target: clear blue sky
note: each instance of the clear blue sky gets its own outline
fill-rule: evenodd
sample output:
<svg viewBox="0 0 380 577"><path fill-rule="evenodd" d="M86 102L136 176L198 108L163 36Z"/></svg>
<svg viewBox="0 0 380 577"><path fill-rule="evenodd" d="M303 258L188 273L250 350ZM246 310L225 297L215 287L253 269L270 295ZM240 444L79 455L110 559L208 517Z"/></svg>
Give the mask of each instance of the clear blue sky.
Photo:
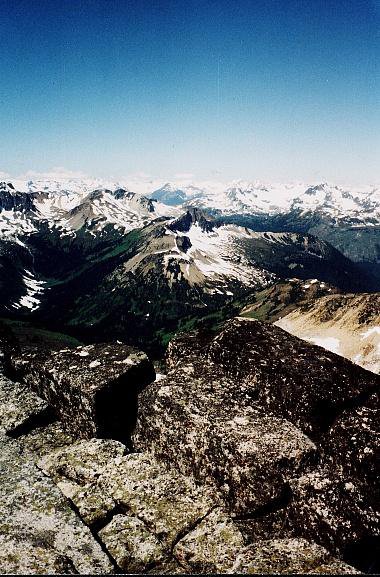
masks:
<svg viewBox="0 0 380 577"><path fill-rule="evenodd" d="M294 179L342 181L379 182L380 132L379 78L380 0L135 0L0 0L0 124L1 128L0 169L17 175L30 169L44 172L56 165L98 176L120 176L141 171L163 177L185 172L203 177L284 180Z"/></svg>

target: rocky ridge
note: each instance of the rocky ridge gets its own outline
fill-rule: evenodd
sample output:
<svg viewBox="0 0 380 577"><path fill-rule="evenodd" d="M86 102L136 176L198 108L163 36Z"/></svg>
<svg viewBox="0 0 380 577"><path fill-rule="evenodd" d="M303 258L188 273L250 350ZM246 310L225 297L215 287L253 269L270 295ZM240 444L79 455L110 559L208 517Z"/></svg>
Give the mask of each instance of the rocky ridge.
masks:
<svg viewBox="0 0 380 577"><path fill-rule="evenodd" d="M24 381L19 385L3 376L0 381L2 461L6 477L1 485L3 537L0 568L3 573L183 573L307 573L338 574L376 571L376 548L379 538L378 498L373 489L376 478L379 378L343 359L289 335L277 327L239 318L227 322L217 337L204 333L179 337L169 346L166 377L154 382L154 371L146 356L123 345L96 345L62 350L61 354L29 352L27 366L16 352L6 349L6 370ZM89 388L107 404L107 415L118 414L122 389L125 408L123 443L115 439L115 430L102 428L102 412L86 412ZM95 426L82 426L87 420Z"/></svg>

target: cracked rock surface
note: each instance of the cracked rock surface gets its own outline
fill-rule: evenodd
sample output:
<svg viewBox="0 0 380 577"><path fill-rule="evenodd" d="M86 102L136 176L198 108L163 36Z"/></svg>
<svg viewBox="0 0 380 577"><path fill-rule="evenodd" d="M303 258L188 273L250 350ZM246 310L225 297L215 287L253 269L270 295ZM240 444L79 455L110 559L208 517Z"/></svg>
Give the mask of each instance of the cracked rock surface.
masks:
<svg viewBox="0 0 380 577"><path fill-rule="evenodd" d="M1 435L0 443L0 572L5 573L47 574L52 573L102 573L111 571L113 566L108 557L93 537L90 531L77 516L55 484L39 470L31 459L22 455L22 448L17 441Z"/></svg>
<svg viewBox="0 0 380 577"><path fill-rule="evenodd" d="M1 528L0 569L3 573L52 574L66 573L225 574L344 574L376 571L380 527L376 486L378 469L379 407L378 390L380 378L336 356L284 333L282 329L236 318L226 323L218 335L197 334L178 337L169 346L166 377L153 383L154 369L144 354L123 345L93 345L44 355L32 351L11 361L22 383L0 377L0 458Z"/></svg>
<svg viewBox="0 0 380 577"><path fill-rule="evenodd" d="M255 321L237 318L226 323L218 335L197 334L180 336L169 345L166 378L151 384L140 394L137 424L133 438L136 449L154 452L157 458L178 469L216 487L231 515L238 523L247 540L280 536L301 537L313 541L365 571L379 569L380 518L378 509L379 417L379 377L338 356L293 337L276 327Z"/></svg>

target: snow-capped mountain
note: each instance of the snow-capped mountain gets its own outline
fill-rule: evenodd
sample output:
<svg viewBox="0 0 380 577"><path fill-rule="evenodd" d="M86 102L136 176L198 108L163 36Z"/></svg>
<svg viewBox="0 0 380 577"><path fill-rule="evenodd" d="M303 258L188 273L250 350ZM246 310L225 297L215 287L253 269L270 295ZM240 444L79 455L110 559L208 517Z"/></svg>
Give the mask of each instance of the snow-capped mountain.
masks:
<svg viewBox="0 0 380 577"><path fill-rule="evenodd" d="M340 220L358 220L357 224L370 224L380 223L380 187L363 187L359 189L348 189L324 183L310 186L301 183L288 185L280 184L266 184L239 181L217 192L204 191L204 195L188 201L189 204L205 208L215 209L225 214L273 215L294 212L298 212L303 215L310 213L318 212L324 216Z"/></svg>
<svg viewBox="0 0 380 577"><path fill-rule="evenodd" d="M175 209L170 209L165 205L125 189L118 187L112 189L100 188L88 192L87 187L78 184L73 189L61 185L56 189L51 189L51 183L46 184L41 190L35 190L36 186L30 187L28 191L17 191L12 183L2 182L0 186L0 239L8 238L19 239L25 235L35 233L41 225L58 230L63 234L73 234L81 228L86 228L94 234L101 231L108 225L125 233L135 228L140 228L156 218L170 214L176 214Z"/></svg>
<svg viewBox="0 0 380 577"><path fill-rule="evenodd" d="M86 234L98 240L103 236L122 235L145 226L159 217L177 217L189 207L205 209L225 224L233 224L259 231L309 233L327 241L349 258L362 265L380 280L380 187L371 186L355 187L342 187L325 183L310 185L299 183L286 184L237 181L230 184L206 181L196 183L188 179L171 181L159 186L157 181L144 177L132 179L133 185L140 193L136 193L127 181L120 183L97 179L79 178L62 178L58 176L47 180L38 179L25 181L6 182L0 183L0 239L10 239L23 244L26 236L35 234L42 229L51 231L63 238Z"/></svg>
<svg viewBox="0 0 380 577"><path fill-rule="evenodd" d="M177 206L186 204L197 199L203 199L205 196L205 189L200 188L191 184L182 186L171 183L166 183L166 184L152 193L151 198L170 206Z"/></svg>
<svg viewBox="0 0 380 577"><path fill-rule="evenodd" d="M174 180L157 186L158 180L134 179L121 182L96 179L74 178L46 179L23 181L17 180L0 184L0 193L2 198L6 192L36 201L40 212L49 218L54 212L71 210L82 203L93 191L100 190L113 192L120 189L134 192L157 201L158 204L174 207L195 206L219 211L223 214L234 214L271 215L297 212L303 215L312 212L318 212L335 219L357 219L359 223L372 225L380 221L380 186L345 187L324 183L309 184L305 183L267 183L238 180L229 184L207 181L198 183L187 180Z"/></svg>
<svg viewBox="0 0 380 577"><path fill-rule="evenodd" d="M358 191L352 190L347 190L337 186L332 186L325 183L307 188L302 195L293 200L290 207L291 210L299 211L303 214L318 211L338 220L351 221L353 225L359 225L363 224L370 225L378 224L380 221L380 188L372 188L368 187Z"/></svg>
<svg viewBox="0 0 380 577"><path fill-rule="evenodd" d="M3 314L25 319L31 318L43 326L85 338L123 338L134 344L162 351L168 338L177 331L204 322L213 324L236 313L252 294L284 279L295 278L303 280L313 278L344 291L379 291L380 283L380 239L380 203L378 189L349 190L325 184L308 186L300 183L286 185L239 181L226 185L222 183L177 181L159 186L156 181L135 182L137 194L127 182L117 183L79 179L19 182L5 182L0 185L0 298Z"/></svg>
<svg viewBox="0 0 380 577"><path fill-rule="evenodd" d="M91 235L83 243L83 235L56 238L48 230L43 238L40 233L30 237L28 245L32 253L32 267L27 259L19 272L20 286L24 285L24 292L8 295L8 309L18 314L32 310L41 323L52 323L79 334L140 339L139 343L164 343L166 334L178 329L179 324L186 326L197 318L216 315L223 318L237 308L234 304L255 291L289 276L305 279L315 277L347 290L360 290L363 279L359 274L356 266L329 245L308 234L255 232L235 225L218 222L199 209L192 207L178 218L161 217L140 228L99 241Z"/></svg>

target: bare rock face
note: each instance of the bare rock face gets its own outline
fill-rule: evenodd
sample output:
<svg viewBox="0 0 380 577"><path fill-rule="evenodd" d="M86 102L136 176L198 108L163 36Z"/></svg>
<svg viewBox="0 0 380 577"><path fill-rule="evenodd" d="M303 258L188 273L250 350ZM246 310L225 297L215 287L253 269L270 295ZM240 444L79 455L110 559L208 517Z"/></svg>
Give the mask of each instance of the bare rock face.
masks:
<svg viewBox="0 0 380 577"><path fill-rule="evenodd" d="M70 435L67 432L59 421L54 421L45 425L39 425L21 436L17 436L18 439L22 447L23 453L30 455L35 460L48 453L58 448L69 445L74 442L74 438Z"/></svg>
<svg viewBox="0 0 380 577"><path fill-rule="evenodd" d="M99 490L97 482L101 472L110 463L114 463L115 459L126 454L126 449L124 445L116 441L108 440L92 439L92 440L79 442L57 449L53 453L43 456L37 464L55 481L60 489L76 506L83 520L90 526L102 523L109 513L115 509L117 503L108 492Z"/></svg>
<svg viewBox="0 0 380 577"><path fill-rule="evenodd" d="M190 336L186 347L181 346L183 340L177 339L170 348L168 364L170 369L167 378L152 384L139 396L139 413L136 430L133 439L137 449L151 451L159 458L178 467L183 474L195 474L200 480L216 484L235 515L242 515L281 497L286 489L287 479L303 472L316 457L317 447L305 434L286 419L270 414L257 403L255 387L239 378L233 379L226 375L219 363L214 363L208 359L209 344ZM249 327L254 325L247 320Z"/></svg>
<svg viewBox="0 0 380 577"><path fill-rule="evenodd" d="M366 562L363 556L369 560L373 554L376 559L376 544L378 547L378 537L380 533L380 514L370 506L360 490L360 486L354 478L345 478L334 470L320 468L291 482L293 498L290 508L290 514L294 520L294 524L301 528L302 533L306 538L316 541L336 554L342 553L346 559L355 564L361 564Z"/></svg>
<svg viewBox="0 0 380 577"><path fill-rule="evenodd" d="M145 523L136 517L125 515L115 515L110 523L99 532L99 536L109 552L123 571L138 573L146 572L149 568L161 563L168 558L168 554L164 546L152 532L147 527Z"/></svg>
<svg viewBox="0 0 380 577"><path fill-rule="evenodd" d="M17 441L1 436L0 445L0 573L48 574L71 573L100 574L113 571L113 565L91 534L89 530L76 515L55 484L38 469L30 458L21 455L21 446Z"/></svg>
<svg viewBox="0 0 380 577"><path fill-rule="evenodd" d="M74 444L67 448L59 449L39 461L39 466L56 481L60 488L73 502L86 522L92 524L87 512L92 509L98 511L97 526L106 524L110 515L124 511L144 522L151 532L170 548L180 535L210 511L218 501L218 496L208 488L197 486L192 478L186 477L175 471L169 471L155 460L152 455L139 453L125 454L125 447L115 441L93 439ZM109 502L109 507L104 505Z"/></svg>
<svg viewBox="0 0 380 577"><path fill-rule="evenodd" d="M379 387L379 378L344 359L295 338L291 338L288 333L276 327L255 321L249 321L237 318L226 324L223 330L209 345L206 356L214 364L220 366L224 374L249 386L252 396L256 395L257 404L274 413L287 419L315 440L319 439L321 433L325 432L344 408Z"/></svg>
<svg viewBox="0 0 380 577"><path fill-rule="evenodd" d="M175 471L169 470L155 460L152 455L138 453L126 454L124 446L115 441L91 439L57 450L41 459L38 464L57 484L60 489L73 503L83 519L93 528L121 570L129 572L145 572L160 564L177 561L172 549L214 510L220 510L219 518L228 526L228 517L219 508L220 498L209 487L197 485L192 478L186 477Z"/></svg>
<svg viewBox="0 0 380 577"><path fill-rule="evenodd" d="M380 501L380 488L378 482L378 469L380 461L380 401L379 392L375 392L363 403L356 407L347 408L336 420L327 433L324 444L329 447L329 451L337 468L347 476L356 478L362 491L366 493L367 500L376 506Z"/></svg>
<svg viewBox="0 0 380 577"><path fill-rule="evenodd" d="M183 474L196 474L201 481L215 484L234 513L238 516L262 506L283 494L287 477L303 472L309 461L315 459L316 447L303 433L286 420L264 415L251 407L235 406L226 399L226 394L216 399L225 382L202 382L202 395L196 396L188 381L183 381L181 386L169 385L167 379L162 381L162 386L153 387L143 396L141 405L154 407L152 411L141 409L138 427L134 439L137 447L150 449L162 460L175 463ZM180 424L173 431L173 422ZM158 395L149 395L156 390Z"/></svg>
<svg viewBox="0 0 380 577"><path fill-rule="evenodd" d="M34 351L12 359L13 369L22 381L54 408L63 424L69 432L80 438L103 437L127 440L134 425L138 392L155 378L153 365L144 354L128 346L117 344L79 346L74 349L66 349L45 354L40 351Z"/></svg>
<svg viewBox="0 0 380 577"><path fill-rule="evenodd" d="M0 549L0 570L4 573L78 573L225 574L265 573L342 574L377 570L380 523L376 490L379 428L379 378L334 355L298 340L277 328L237 318L227 323L217 337L205 333L178 338L169 346L167 376L153 383L154 371L146 356L122 345L95 345L43 355L33 351L13 359L13 368L24 381L21 385L0 377Z"/></svg>
<svg viewBox="0 0 380 577"><path fill-rule="evenodd" d="M231 572L238 552L245 546L243 535L233 521L218 509L215 509L207 516L189 533L178 542L173 551L175 556L184 567L188 567L192 572L199 573L227 573Z"/></svg>

